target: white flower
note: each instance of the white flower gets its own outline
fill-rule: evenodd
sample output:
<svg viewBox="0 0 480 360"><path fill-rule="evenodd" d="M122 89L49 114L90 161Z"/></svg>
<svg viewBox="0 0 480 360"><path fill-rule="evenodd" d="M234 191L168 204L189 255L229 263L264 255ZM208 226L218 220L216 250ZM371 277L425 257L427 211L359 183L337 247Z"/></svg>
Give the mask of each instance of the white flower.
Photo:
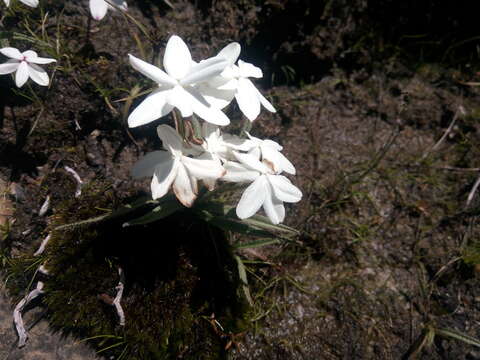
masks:
<svg viewBox="0 0 480 360"><path fill-rule="evenodd" d="M269 167L260 161L252 154L244 154L233 152L239 163L233 162L227 162L224 166L227 171L222 180L233 182L246 182L253 181L244 192L236 208L236 213L239 218L244 219L253 216L262 206L269 220L274 224L278 224L284 221L285 215L285 210L283 202L287 202L294 203L300 201L303 193L284 176L273 173Z"/></svg>
<svg viewBox="0 0 480 360"><path fill-rule="evenodd" d="M126 0L108 0L108 2L104 0L90 0L89 5L92 16L95 20L99 20L103 19L106 14L108 9L116 10L116 7L126 12L128 8ZM112 4L116 6L112 6Z"/></svg>
<svg viewBox="0 0 480 360"><path fill-rule="evenodd" d="M268 139L262 140L251 135L247 132L249 138L255 147L248 151L256 156L256 157L269 162L273 168L274 172L279 173L284 171L290 174L295 175L296 171L292 163L280 152L284 148L274 141Z"/></svg>
<svg viewBox="0 0 480 360"><path fill-rule="evenodd" d="M15 77L15 82L18 88L25 84L29 77L38 84L44 86L48 86L49 82L48 74L40 67L36 64L48 64L57 61L54 59L38 57L36 51L28 50L22 53L16 48L8 47L0 49L0 53L10 58L6 63L0 64L0 75L16 72Z"/></svg>
<svg viewBox="0 0 480 360"><path fill-rule="evenodd" d="M174 35L168 40L163 60L164 71L129 54L131 65L138 71L158 83L159 88L153 91L129 116L128 123L131 128L148 123L166 115L176 108L180 111L182 117L189 117L194 113L206 121L218 125L228 125L230 121L221 110L210 105L194 85L221 73L229 63L221 57L214 57L197 64L192 59L191 54L187 46L180 37Z"/></svg>
<svg viewBox="0 0 480 360"><path fill-rule="evenodd" d="M173 128L167 125L161 125L156 129L166 151L156 151L149 153L135 164L131 172L133 177L139 178L153 175L151 186L153 200L163 197L168 191L172 187L175 194L180 202L187 207L191 207L198 193L198 187L197 180L204 179L217 179L224 175L225 169L216 161L208 159L192 158L184 155L185 151L181 138Z"/></svg>
<svg viewBox="0 0 480 360"><path fill-rule="evenodd" d="M239 60L237 65L234 64L238 58L240 53L240 45L237 43L231 43L221 50L217 56L228 60L229 64L221 74L204 84L199 85L200 90L212 105L222 108L229 104L231 100L235 97L239 107L246 117L251 121L255 120L258 116L262 105L270 112L277 112L272 105L257 89L249 78L262 78L263 74L261 69L249 63Z"/></svg>
<svg viewBox="0 0 480 360"><path fill-rule="evenodd" d="M38 0L19 0L26 5L34 8L38 6L39 2ZM10 0L4 0L5 3L7 7L10 5Z"/></svg>
<svg viewBox="0 0 480 360"><path fill-rule="evenodd" d="M228 134L222 134L219 127L205 122L202 126L202 135L204 139L202 146L205 151L211 154L213 158L218 158L224 162L230 159L234 159L232 154L232 150L243 151L249 151L255 146L254 142L248 139L244 139L234 135Z"/></svg>

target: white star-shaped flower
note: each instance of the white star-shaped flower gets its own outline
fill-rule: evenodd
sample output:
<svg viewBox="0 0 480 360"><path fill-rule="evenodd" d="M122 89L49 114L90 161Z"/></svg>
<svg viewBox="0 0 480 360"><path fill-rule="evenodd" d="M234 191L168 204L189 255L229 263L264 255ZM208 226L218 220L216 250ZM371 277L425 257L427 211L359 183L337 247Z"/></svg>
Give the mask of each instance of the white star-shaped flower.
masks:
<svg viewBox="0 0 480 360"><path fill-rule="evenodd" d="M38 6L39 2L38 0L19 0L26 5L34 8ZM7 7L10 5L10 0L4 0L5 3Z"/></svg>
<svg viewBox="0 0 480 360"><path fill-rule="evenodd" d="M127 2L124 0L108 0L108 2L104 0L90 0L89 3L90 10L92 17L96 20L100 20L104 18L106 14L108 9L115 10L118 8L126 12L128 8ZM110 5L113 4L114 6Z"/></svg>
<svg viewBox="0 0 480 360"><path fill-rule="evenodd" d="M225 174L225 170L219 162L209 159L194 158L183 155L189 151L183 147L181 138L173 128L167 125L161 125L156 129L166 151L156 151L149 153L136 163L132 169L131 173L134 178L139 178L153 175L151 186L153 200L163 197L169 190L171 186L175 194L180 202L187 207L191 207L198 194L198 185L196 181L206 179L217 179Z"/></svg>
<svg viewBox="0 0 480 360"><path fill-rule="evenodd" d="M221 73L229 63L221 57L215 57L196 64L192 59L191 54L187 46L180 37L173 35L168 41L163 60L164 71L129 54L130 64L138 71L157 83L160 86L144 99L142 103L135 108L128 118L129 127L136 127L153 121L166 115L176 108L180 111L182 117L189 117L194 113L204 120L217 125L228 125L230 121L226 115L219 109L210 105L201 93L196 89L195 85Z"/></svg>
<svg viewBox="0 0 480 360"><path fill-rule="evenodd" d="M236 213L239 218L243 219L251 217L262 207L270 221L274 224L278 224L284 221L285 215L285 210L283 202L287 202L294 203L300 201L302 197L302 192L295 186L291 183L289 179L272 171L270 167L258 160L255 155L233 152L238 162L227 162L224 166L227 172L222 178L222 180L233 182L252 182L243 193L239 202L236 208Z"/></svg>
<svg viewBox="0 0 480 360"><path fill-rule="evenodd" d="M38 84L44 86L48 86L49 82L49 75L37 64L48 64L56 61L55 59L38 57L36 51L28 50L22 53L17 48L8 47L0 49L0 53L10 58L6 63L0 64L0 75L16 72L15 77L15 84L20 88L25 84L29 77Z"/></svg>

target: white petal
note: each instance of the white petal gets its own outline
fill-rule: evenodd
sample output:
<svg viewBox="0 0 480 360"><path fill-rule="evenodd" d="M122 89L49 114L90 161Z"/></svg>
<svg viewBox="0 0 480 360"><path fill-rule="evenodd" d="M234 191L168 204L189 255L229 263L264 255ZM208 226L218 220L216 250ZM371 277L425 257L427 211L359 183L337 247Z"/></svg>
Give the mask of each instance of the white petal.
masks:
<svg viewBox="0 0 480 360"><path fill-rule="evenodd" d="M38 6L39 2L38 0L21 0L21 2L31 7L35 7L34 8Z"/></svg>
<svg viewBox="0 0 480 360"><path fill-rule="evenodd" d="M226 115L219 109L209 105L203 96L194 87L188 86L183 88L189 92L192 97L192 101L191 105L194 113L204 120L213 124L223 126L227 125L231 122Z"/></svg>
<svg viewBox="0 0 480 360"><path fill-rule="evenodd" d="M136 179L153 176L156 167L167 163L172 161L172 156L169 152L165 151L154 151L149 153L148 153L135 163L131 170L131 176Z"/></svg>
<svg viewBox="0 0 480 360"><path fill-rule="evenodd" d="M173 108L172 106L166 103L166 98L169 90L158 89L154 91L145 98L134 110L128 117L128 123L129 127L135 127L143 125L153 121L162 117L168 114Z"/></svg>
<svg viewBox="0 0 480 360"><path fill-rule="evenodd" d="M284 171L290 174L295 175L296 171L293 165L283 154L271 147L267 146L261 146L262 157L272 163L276 172L280 172Z"/></svg>
<svg viewBox="0 0 480 360"><path fill-rule="evenodd" d="M222 49L217 55L217 57L221 57L225 58L232 66L235 63L238 58L240 54L241 48L240 44L236 42L232 42Z"/></svg>
<svg viewBox="0 0 480 360"><path fill-rule="evenodd" d="M250 217L256 213L260 208L263 204L265 200L266 191L265 190L267 186L271 186L267 182L265 176L259 176L243 193L239 202L236 208L236 214L240 219L244 219Z"/></svg>
<svg viewBox="0 0 480 360"><path fill-rule="evenodd" d="M194 73L204 71L204 69L220 64L223 68L224 69L227 65L228 67L228 63L225 64L226 59L217 57L213 57L208 59L200 61L199 63L194 63L196 62L192 61L192 65L187 76L187 77ZM185 78L181 81L186 82Z"/></svg>
<svg viewBox="0 0 480 360"><path fill-rule="evenodd" d="M274 141L269 139L261 140L259 139L261 143L260 145L263 147L268 147L272 148L277 151L282 151L283 149L283 147L281 145ZM253 139L253 137L249 137L252 139ZM257 139L256 137L255 139Z"/></svg>
<svg viewBox="0 0 480 360"><path fill-rule="evenodd" d="M13 59L20 60L20 61L23 60L23 56L18 49L10 47L7 47L0 49L0 53L1 53L6 56Z"/></svg>
<svg viewBox="0 0 480 360"><path fill-rule="evenodd" d="M260 101L257 95L257 91L252 82L245 78L241 78L238 82L238 87L237 92L235 96L240 109L247 118L251 121L255 120L258 116L260 112Z"/></svg>
<svg viewBox="0 0 480 360"><path fill-rule="evenodd" d="M51 58L35 57L37 58L32 58L34 59L29 58L26 60L30 63L39 64L47 64L51 63L56 62L56 60Z"/></svg>
<svg viewBox="0 0 480 360"><path fill-rule="evenodd" d="M233 154L238 161L246 166L252 170L255 170L263 174L267 174L271 172L271 171L266 165L259 161L259 159L255 156L249 153L246 154L233 151Z"/></svg>
<svg viewBox="0 0 480 360"><path fill-rule="evenodd" d="M282 201L287 202L294 203L300 201L302 197L302 192L295 186L285 177L281 175L266 175L273 188L273 192L278 199Z"/></svg>
<svg viewBox="0 0 480 360"><path fill-rule="evenodd" d="M175 79L179 80L187 75L192 65L192 60L190 52L187 46L184 42L179 36L174 35L168 40L164 56L163 63L165 69L168 74Z"/></svg>
<svg viewBox="0 0 480 360"><path fill-rule="evenodd" d="M216 108L221 109L225 108L233 99L235 95L235 90L223 90L212 87L207 83L203 83L196 86L198 90L210 105Z"/></svg>
<svg viewBox="0 0 480 360"><path fill-rule="evenodd" d="M24 51L22 54L27 62L30 62L31 59L34 59L38 57L38 55L35 51L31 50L26 50L28 51Z"/></svg>
<svg viewBox="0 0 480 360"><path fill-rule="evenodd" d="M179 162L177 174L173 183L173 190L175 194L178 199L183 205L187 207L191 207L196 198L195 190L191 180L184 165L180 162Z"/></svg>
<svg viewBox="0 0 480 360"><path fill-rule="evenodd" d="M180 164L178 161L171 158L170 161L165 162L158 164L154 171L154 172L151 184L152 198L157 199L163 197L168 191L178 173L178 169Z"/></svg>
<svg viewBox="0 0 480 360"><path fill-rule="evenodd" d="M49 82L49 77L45 70L42 69L42 68L35 64L29 64L28 67L28 73L30 77L31 77L33 81L42 86L48 86Z"/></svg>
<svg viewBox="0 0 480 360"><path fill-rule="evenodd" d="M215 59L216 61L214 64L200 68L197 65L195 71L190 71L186 76L181 79L180 84L190 84L197 83L208 80L216 76L221 74L224 69L228 66L228 62L221 58L219 59Z"/></svg>
<svg viewBox="0 0 480 360"><path fill-rule="evenodd" d="M185 91L183 87L178 85L171 89L168 94L166 101L171 105L179 110L183 118L184 117L188 117L192 116L193 112L192 107L192 96L186 91Z"/></svg>
<svg viewBox="0 0 480 360"><path fill-rule="evenodd" d="M261 69L253 65L254 64L247 63L239 59L238 64L241 78L242 77L247 77L262 78L263 74Z"/></svg>
<svg viewBox="0 0 480 360"><path fill-rule="evenodd" d="M254 142L248 139L237 137L239 136L228 134L224 134L223 137L223 141L224 145L232 149L242 151L248 151L255 147L256 146Z"/></svg>
<svg viewBox="0 0 480 360"><path fill-rule="evenodd" d="M177 84L176 80L171 77L161 69L138 58L130 54L129 55L129 59L130 63L133 68L157 83L163 85L170 86L174 86Z"/></svg>
<svg viewBox="0 0 480 360"><path fill-rule="evenodd" d="M272 191L271 186L266 186L265 189L266 194L265 196L265 200L263 204L263 208L267 216L273 224L278 224L284 221L285 215L285 209L283 205L283 202L276 198Z"/></svg>
<svg viewBox="0 0 480 360"><path fill-rule="evenodd" d="M5 3L7 7L10 5L10 0L4 0Z"/></svg>
<svg viewBox="0 0 480 360"><path fill-rule="evenodd" d="M128 6L126 2L127 1L121 0L110 0L111 3L116 6L108 5L110 6L108 7L115 10L117 6L120 10L126 11L128 10Z"/></svg>
<svg viewBox="0 0 480 360"><path fill-rule="evenodd" d="M106 15L108 8L108 4L103 0L90 0L89 4L90 10L92 17L96 20L101 20Z"/></svg>
<svg viewBox="0 0 480 360"><path fill-rule="evenodd" d="M16 71L20 64L17 60L13 59L9 59L8 61L2 64L0 64L0 75L8 74L13 72Z"/></svg>
<svg viewBox="0 0 480 360"><path fill-rule="evenodd" d="M29 74L28 64L24 61L22 61L18 67L15 77L15 81L18 88L22 87L26 82L28 80Z"/></svg>
<svg viewBox="0 0 480 360"><path fill-rule="evenodd" d="M175 156L180 158L182 151L183 146L182 145L182 140L179 135L175 129L168 125L163 124L157 127L157 133L162 142L164 148Z"/></svg>
<svg viewBox="0 0 480 360"><path fill-rule="evenodd" d="M221 164L220 161L203 159L198 159L182 156L181 160L184 165L188 171L189 174L198 179L212 178L217 179L221 177L225 174L225 170Z"/></svg>
<svg viewBox="0 0 480 360"><path fill-rule="evenodd" d="M252 182L261 175L259 172L249 169L245 167L238 163L232 161L228 161L223 165L226 171L225 175L220 179L228 182Z"/></svg>

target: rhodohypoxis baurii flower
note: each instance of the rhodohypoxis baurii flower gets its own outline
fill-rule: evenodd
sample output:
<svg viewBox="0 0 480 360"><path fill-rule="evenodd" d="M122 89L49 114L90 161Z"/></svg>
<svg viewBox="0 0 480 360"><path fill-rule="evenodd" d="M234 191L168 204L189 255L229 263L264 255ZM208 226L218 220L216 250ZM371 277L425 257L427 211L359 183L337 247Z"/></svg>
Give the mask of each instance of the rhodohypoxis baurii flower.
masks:
<svg viewBox="0 0 480 360"><path fill-rule="evenodd" d="M127 2L123 0L108 0L110 3L104 0L90 0L89 5L92 16L95 20L99 20L103 19L106 14L108 9L115 10L117 6L121 10L125 11L128 9ZM112 6L111 4L116 5Z"/></svg>
<svg viewBox="0 0 480 360"><path fill-rule="evenodd" d="M222 73L205 84L201 85L201 89L208 100L212 105L222 108L225 106L235 97L239 107L246 117L251 121L255 120L258 116L262 105L270 112L276 112L275 108L271 104L258 90L249 78L262 78L263 74L261 69L249 63L239 60L237 65L234 64L238 58L240 53L240 45L237 43L231 43L221 50L217 56L228 59L229 64Z"/></svg>
<svg viewBox="0 0 480 360"><path fill-rule="evenodd" d="M174 35L168 40L163 60L164 71L157 67L139 59L132 55L129 55L131 65L138 71L157 83L159 87L144 99L129 116L128 123L130 127L136 127L153 121L166 115L176 108L180 111L182 117L189 117L194 113L204 120L217 125L226 125L230 122L227 116L219 109L210 105L194 85L209 79L221 73L229 63L222 57L211 58L197 64L192 59L191 54L187 46L180 37Z"/></svg>
<svg viewBox="0 0 480 360"><path fill-rule="evenodd" d="M39 1L37 0L19 0L26 5L30 6L31 7L37 7L39 3ZM7 7L10 5L10 0L4 0L5 3Z"/></svg>
<svg viewBox="0 0 480 360"><path fill-rule="evenodd" d="M217 179L224 175L225 169L216 161L208 159L193 158L183 155L189 151L184 148L182 140L176 131L171 127L167 125L160 125L157 129L158 135L162 141L164 148L168 151L156 151L149 153L137 162L132 169L132 177L139 178L153 175L151 184L152 198L157 199L163 197L168 191L172 187L175 194L181 203L190 208L197 196L198 190L198 186L197 181L203 179Z"/></svg>
<svg viewBox="0 0 480 360"><path fill-rule="evenodd" d="M48 86L49 82L49 75L37 64L48 64L56 61L55 59L38 57L36 51L28 50L22 53L17 48L8 47L0 49L0 53L10 58L6 63L0 64L0 75L16 72L15 77L15 82L18 88L25 84L29 77L38 84L44 86Z"/></svg>
<svg viewBox="0 0 480 360"><path fill-rule="evenodd" d="M262 207L270 221L274 224L278 224L284 221L285 215L285 210L283 202L287 202L294 203L300 201L303 193L284 176L276 174L269 166L257 159L255 155L234 152L235 157L240 162L227 162L224 166L227 171L222 180L233 182L252 182L243 193L239 202L236 208L236 213L239 218L243 219L251 217Z"/></svg>

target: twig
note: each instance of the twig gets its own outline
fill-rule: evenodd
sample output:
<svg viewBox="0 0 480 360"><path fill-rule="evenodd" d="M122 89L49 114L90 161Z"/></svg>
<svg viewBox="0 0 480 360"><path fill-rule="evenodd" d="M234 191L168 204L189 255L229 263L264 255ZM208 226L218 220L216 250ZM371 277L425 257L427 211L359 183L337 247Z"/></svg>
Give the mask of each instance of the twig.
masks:
<svg viewBox="0 0 480 360"><path fill-rule="evenodd" d="M119 324L122 326L126 325L125 324L125 316L121 303L122 297L123 295L125 278L124 277L123 271L119 266L118 271L120 277L118 285L116 287L117 293L112 305L115 306L119 319Z"/></svg>
<svg viewBox="0 0 480 360"><path fill-rule="evenodd" d="M43 253L48 242L49 242L51 235L52 234L48 234L42 242L37 250L37 251L32 255L37 256Z"/></svg>
<svg viewBox="0 0 480 360"><path fill-rule="evenodd" d="M24 346L28 337L28 335L25 329L21 313L26 305L27 305L33 300L43 293L43 286L45 285L40 280L37 284L37 288L33 290L18 303L14 310L13 315L14 323L19 337L18 346L19 348Z"/></svg>
<svg viewBox="0 0 480 360"><path fill-rule="evenodd" d="M469 194L467 200L465 208L468 208L480 184L480 176L479 176L476 181Z"/></svg>
<svg viewBox="0 0 480 360"><path fill-rule="evenodd" d="M81 190L83 183L82 179L80 177L76 171L68 166L64 166L64 168L68 173L72 174L72 175L77 182L77 188L75 192L75 197L79 197L80 196L82 191Z"/></svg>

